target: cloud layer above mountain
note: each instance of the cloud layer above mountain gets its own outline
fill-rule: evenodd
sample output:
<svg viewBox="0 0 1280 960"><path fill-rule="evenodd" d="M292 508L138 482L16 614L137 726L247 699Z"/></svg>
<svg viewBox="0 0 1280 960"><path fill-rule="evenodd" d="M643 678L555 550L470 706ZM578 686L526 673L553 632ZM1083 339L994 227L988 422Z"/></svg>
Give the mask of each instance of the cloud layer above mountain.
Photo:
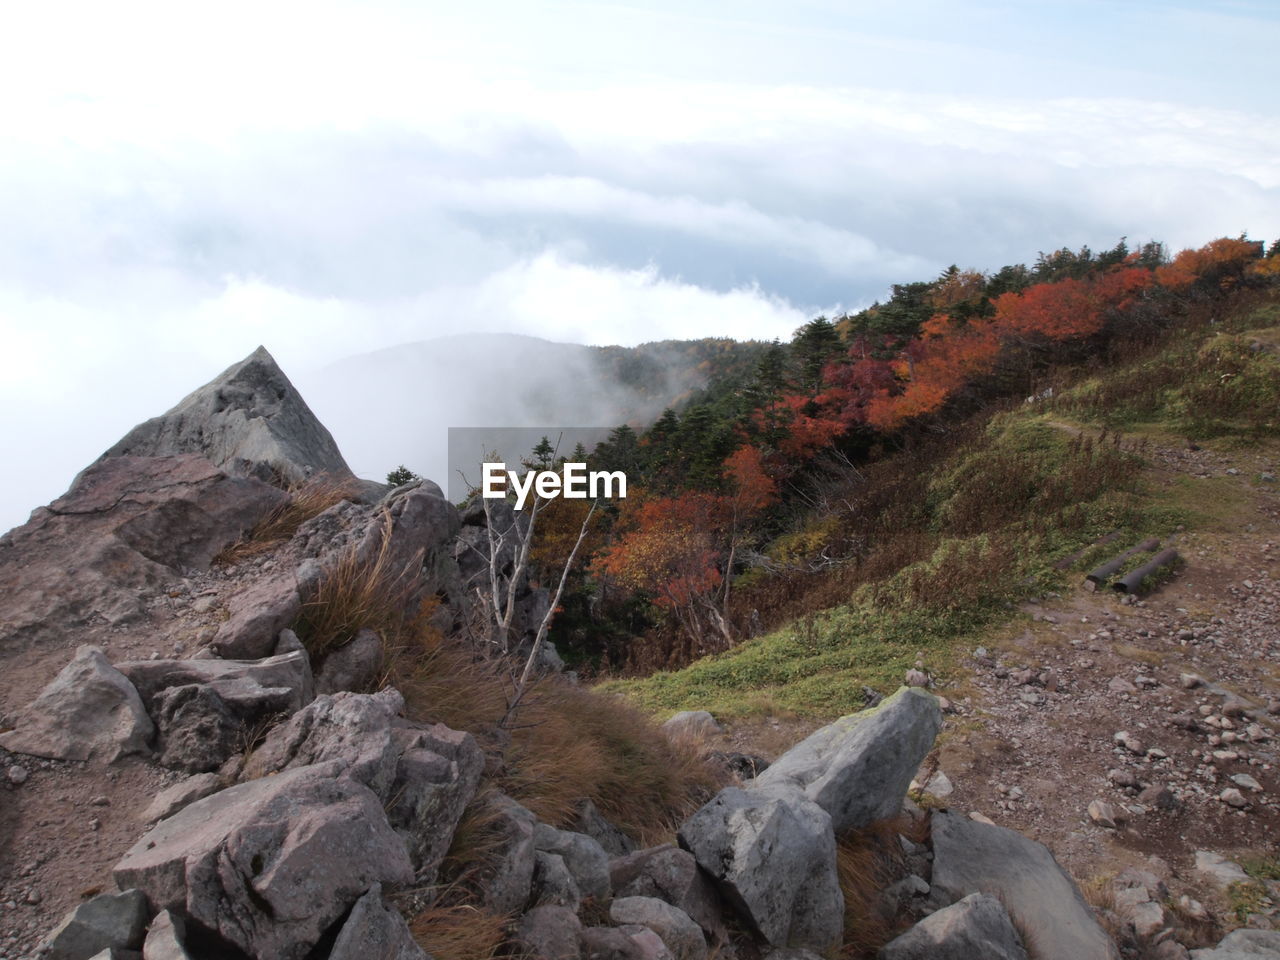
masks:
<svg viewBox="0 0 1280 960"><path fill-rule="evenodd" d="M1266 73L1280 33L1268 4L908 3L889 14L864 4L807 3L610 6L595 4L218 4L197 15L179 4L30 4L9 27L0 68L0 399L7 457L0 483L0 527L58 493L76 470L127 430L264 342L289 371L325 393L316 406L340 404L342 385L306 376L340 357L466 330L510 331L593 344L713 335L783 339L810 315L868 304L893 282L931 276L951 263L991 270L1056 246L1162 239L1176 248L1244 230L1268 240L1280 233L1280 130Z"/></svg>

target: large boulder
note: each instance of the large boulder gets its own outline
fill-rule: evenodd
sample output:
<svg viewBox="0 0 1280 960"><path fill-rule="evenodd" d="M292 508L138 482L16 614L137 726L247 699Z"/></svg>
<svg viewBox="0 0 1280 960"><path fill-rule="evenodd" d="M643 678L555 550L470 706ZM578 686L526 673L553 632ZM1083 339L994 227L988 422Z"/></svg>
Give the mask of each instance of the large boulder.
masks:
<svg viewBox="0 0 1280 960"><path fill-rule="evenodd" d="M294 623L302 612L303 596L296 573L281 569L273 575L259 579L233 597L228 606L228 617L220 624L210 647L219 657L244 659L264 657L274 651L280 632Z"/></svg>
<svg viewBox="0 0 1280 960"><path fill-rule="evenodd" d="M428 960L428 956L414 940L406 922L399 912L384 903L380 885L375 884L353 907L328 956L328 960Z"/></svg>
<svg viewBox="0 0 1280 960"><path fill-rule="evenodd" d="M0 745L9 751L54 759L112 762L127 754L147 754L154 727L135 688L123 674L112 666L98 647L79 647L75 657L20 716L14 730L0 736Z"/></svg>
<svg viewBox="0 0 1280 960"><path fill-rule="evenodd" d="M774 946L806 947L823 954L838 947L842 937L844 904L837 876L835 839L829 814L799 791L766 793L727 787L681 826L678 837L681 846L693 854L699 866L719 883L721 891L767 942Z"/></svg>
<svg viewBox="0 0 1280 960"><path fill-rule="evenodd" d="M95 620L121 625L143 617L151 600L173 587L188 570L206 570L220 550L237 541L287 500L287 494L259 480L231 477L199 455L165 457L122 457L96 464L77 477L70 490L47 507L36 510L28 522L0 537L0 644L62 641L77 628Z"/></svg>
<svg viewBox="0 0 1280 960"><path fill-rule="evenodd" d="M182 400L166 413L138 425L102 455L103 459L130 456L165 456L179 454L198 454L232 473L296 485L321 474L344 479L353 476L328 430L322 425L265 348L261 347Z"/></svg>
<svg viewBox="0 0 1280 960"><path fill-rule="evenodd" d="M981 894L972 894L954 904L928 916L879 951L878 960L1013 960L1028 960L1028 954L1004 907L995 898Z"/></svg>
<svg viewBox="0 0 1280 960"><path fill-rule="evenodd" d="M175 909L253 957L301 960L341 916L376 883L405 884L414 878L408 853L386 819L380 799L362 784L341 775L341 765L331 763L286 770L275 776L240 784L195 802L150 830L129 850L113 870L117 885L142 889L153 911Z"/></svg>
<svg viewBox="0 0 1280 960"><path fill-rule="evenodd" d="M611 857L623 856L636 850L636 844L628 835L604 817L590 799L585 799L580 803L574 825L576 832L582 833L594 838Z"/></svg>
<svg viewBox="0 0 1280 960"><path fill-rule="evenodd" d="M975 821L952 811L938 811L932 818L933 871L931 876L932 896L942 903L952 903L979 892L999 899L1011 915L1034 939L1039 960L1114 960L1118 955L1114 944L1098 923L1076 885L1044 845L1002 827Z"/></svg>
<svg viewBox="0 0 1280 960"><path fill-rule="evenodd" d="M193 960L186 948L186 925L182 915L166 910L160 912L152 922L147 932L142 954L144 960Z"/></svg>
<svg viewBox="0 0 1280 960"><path fill-rule="evenodd" d="M816 731L785 754L751 782L755 790L798 789L830 815L836 833L860 828L898 813L912 777L933 745L943 721L937 699L923 690L904 687L874 708L840 719Z"/></svg>
<svg viewBox="0 0 1280 960"><path fill-rule="evenodd" d="M143 893L135 888L119 894L101 894L82 903L69 913L41 944L42 954L48 960L84 960L104 950L119 949L136 949L142 946L147 919L147 901Z"/></svg>
<svg viewBox="0 0 1280 960"><path fill-rule="evenodd" d="M325 657L316 677L316 692L326 694L346 691L365 692L375 688L383 672L384 652L382 639L376 631L361 628L351 640L333 650Z"/></svg>

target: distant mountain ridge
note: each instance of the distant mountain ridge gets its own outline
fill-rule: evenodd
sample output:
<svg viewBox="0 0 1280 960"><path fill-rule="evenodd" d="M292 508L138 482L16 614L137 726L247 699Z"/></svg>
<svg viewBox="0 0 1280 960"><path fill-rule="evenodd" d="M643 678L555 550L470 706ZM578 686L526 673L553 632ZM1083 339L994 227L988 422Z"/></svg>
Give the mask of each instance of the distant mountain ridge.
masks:
<svg viewBox="0 0 1280 960"><path fill-rule="evenodd" d="M658 341L633 347L572 345L519 334L461 333L377 350L343 359L315 372L295 377L322 421L328 425L356 474L377 480L400 463L443 483L449 470L445 436L449 427L611 427L624 423L644 427L670 406L678 407L707 386L750 374L765 344L714 337L687 341Z"/></svg>

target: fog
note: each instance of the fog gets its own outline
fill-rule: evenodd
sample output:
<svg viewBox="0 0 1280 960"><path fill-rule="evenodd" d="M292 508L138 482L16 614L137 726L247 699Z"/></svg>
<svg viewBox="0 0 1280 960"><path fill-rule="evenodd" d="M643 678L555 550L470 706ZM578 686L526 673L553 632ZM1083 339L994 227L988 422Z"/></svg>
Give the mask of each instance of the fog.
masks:
<svg viewBox="0 0 1280 960"><path fill-rule="evenodd" d="M401 374L395 347L466 332L516 333L569 344L630 344L679 337L785 338L809 317L867 305L895 282L932 277L952 263L990 271L1055 247L1163 240L1175 248L1245 231L1267 241L1280 234L1280 136L1269 68L1280 39L1274 4L1256 3L865 3L542 4L228 3L206 8L148 2L27 4L7 20L0 84L0 529L61 493L75 473L125 433L264 343L328 424L356 471L374 478L443 444L446 428L465 422L525 423L530 400L557 390L518 357L489 356L491 377L467 361ZM612 396L570 397L576 425L616 419Z"/></svg>

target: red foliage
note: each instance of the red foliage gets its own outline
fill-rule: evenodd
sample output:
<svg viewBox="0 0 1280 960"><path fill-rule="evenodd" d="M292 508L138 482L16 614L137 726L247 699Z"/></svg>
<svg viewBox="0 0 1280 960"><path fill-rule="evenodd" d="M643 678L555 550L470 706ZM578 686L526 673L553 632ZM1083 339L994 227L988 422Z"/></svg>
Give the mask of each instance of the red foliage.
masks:
<svg viewBox="0 0 1280 960"><path fill-rule="evenodd" d="M1249 264L1261 256L1261 244L1243 239L1219 238L1196 250L1187 249L1180 252L1171 263L1156 269L1156 280L1165 288L1176 291L1186 290L1200 280L1210 281L1225 289L1236 283Z"/></svg>

